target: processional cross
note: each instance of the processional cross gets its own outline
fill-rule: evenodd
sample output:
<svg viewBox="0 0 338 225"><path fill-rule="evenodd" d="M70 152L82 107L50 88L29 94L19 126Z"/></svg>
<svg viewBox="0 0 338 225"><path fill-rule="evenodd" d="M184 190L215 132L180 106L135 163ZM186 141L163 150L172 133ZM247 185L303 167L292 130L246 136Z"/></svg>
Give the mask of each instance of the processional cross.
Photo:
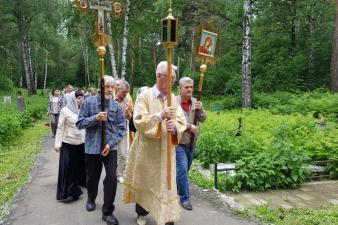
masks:
<svg viewBox="0 0 338 225"><path fill-rule="evenodd" d="M117 0L76 0L75 3L76 7L82 12L95 11L97 12L96 27L94 36L92 40L94 44L97 48L98 56L99 54L100 70L100 81L101 103L101 111L105 111L105 106L104 83L104 57L106 53L106 47L110 41L110 37L105 33L105 12L107 12L114 15L116 18L122 14L123 10L121 3ZM101 138L102 136L101 147L101 152L105 148L106 144L106 137L105 133L106 127L106 123L102 121L102 131Z"/></svg>

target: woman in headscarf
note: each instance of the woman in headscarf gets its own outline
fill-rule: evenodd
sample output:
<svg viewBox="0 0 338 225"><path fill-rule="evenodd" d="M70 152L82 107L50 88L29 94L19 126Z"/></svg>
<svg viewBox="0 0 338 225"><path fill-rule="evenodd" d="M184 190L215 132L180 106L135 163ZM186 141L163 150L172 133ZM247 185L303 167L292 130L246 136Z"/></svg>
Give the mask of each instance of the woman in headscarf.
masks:
<svg viewBox="0 0 338 225"><path fill-rule="evenodd" d="M56 134L54 150L60 153L59 162L59 169L57 189L57 194L56 196L57 200L77 200L82 193L79 185L84 186L86 177L85 173L84 156L84 149L85 131L77 129L75 124L78 119L78 112L83 100L84 95L82 91L78 90L78 91L70 93L66 107L61 109L58 126Z"/></svg>

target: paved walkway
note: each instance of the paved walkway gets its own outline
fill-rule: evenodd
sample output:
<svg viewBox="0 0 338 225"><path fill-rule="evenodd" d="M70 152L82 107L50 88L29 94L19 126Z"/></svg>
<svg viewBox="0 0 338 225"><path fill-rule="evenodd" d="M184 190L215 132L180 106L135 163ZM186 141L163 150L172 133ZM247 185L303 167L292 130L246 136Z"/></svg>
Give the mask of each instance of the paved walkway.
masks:
<svg viewBox="0 0 338 225"><path fill-rule="evenodd" d="M38 158L36 167L33 173L31 182L19 192L13 204L13 208L10 214L4 222L3 225L104 225L105 223L101 220L102 192L102 186L99 187L99 195L97 199L97 209L92 212L85 211L86 193L76 202L68 203L56 202L56 187L58 167L58 154L51 150L54 140L47 136L42 143L42 151ZM194 194L191 200L194 207L194 211L182 211L182 216L180 221L174 225L227 225L254 224L253 222L240 218L235 217L228 209L224 209L223 205L218 206L207 197L206 198L201 195L195 189ZM116 209L114 213L119 220L121 225L135 225L134 205L127 205L122 202L122 191L123 187L119 183L116 199ZM148 225L155 225L154 220L150 219Z"/></svg>
<svg viewBox="0 0 338 225"><path fill-rule="evenodd" d="M235 202L245 207L250 206L255 206L259 205L266 204L274 208L317 208L325 204L338 204L338 180L324 181L312 182L303 184L298 188L294 189L282 190L275 190L263 192L253 193L255 192L242 192L238 194L228 193L227 196L232 197Z"/></svg>
<svg viewBox="0 0 338 225"><path fill-rule="evenodd" d="M228 192L226 194L220 193L216 191L220 199L226 204L233 208L241 210L247 207L262 205L268 205L273 208L317 208L323 205L330 204L338 204L338 180L329 180L325 181L310 182L305 183L294 189L274 190L270 190L263 192L251 192L241 191L240 193ZM206 176L213 179L211 171L214 169L207 170L200 168L201 172Z"/></svg>

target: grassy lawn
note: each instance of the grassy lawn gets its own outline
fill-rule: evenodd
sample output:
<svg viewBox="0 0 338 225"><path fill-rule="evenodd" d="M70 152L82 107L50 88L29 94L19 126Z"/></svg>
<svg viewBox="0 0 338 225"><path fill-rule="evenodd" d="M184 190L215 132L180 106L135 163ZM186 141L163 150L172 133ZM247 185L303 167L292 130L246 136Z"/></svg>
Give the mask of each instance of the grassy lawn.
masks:
<svg viewBox="0 0 338 225"><path fill-rule="evenodd" d="M12 146L5 149L0 149L0 217L0 221L7 214L8 210L8 204L12 201L14 196L18 189L25 185L29 180L29 176L33 166L37 154L40 150L41 138L48 133L48 129L41 122L35 124L31 127L24 130L21 136L16 139L16 143Z"/></svg>
<svg viewBox="0 0 338 225"><path fill-rule="evenodd" d="M314 209L297 208L289 209L272 209L265 205L253 208L248 209L245 211L237 214L244 216L252 217L261 221L265 224L284 225L333 225L338 224L338 205L327 205L320 207L322 208Z"/></svg>

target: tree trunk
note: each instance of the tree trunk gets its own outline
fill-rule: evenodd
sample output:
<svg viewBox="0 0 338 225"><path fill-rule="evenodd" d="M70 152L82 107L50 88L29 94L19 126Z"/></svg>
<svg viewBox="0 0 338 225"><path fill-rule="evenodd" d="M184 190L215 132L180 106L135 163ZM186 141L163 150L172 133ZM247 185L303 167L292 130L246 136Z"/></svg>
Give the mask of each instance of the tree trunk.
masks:
<svg viewBox="0 0 338 225"><path fill-rule="evenodd" d="M252 87L251 66L251 30L252 10L252 6L251 1L247 0L244 4L243 26L244 31L243 44L242 68L242 107L247 108L251 108L252 106Z"/></svg>
<svg viewBox="0 0 338 225"><path fill-rule="evenodd" d="M19 87L21 89L23 85L23 80L21 72L20 74Z"/></svg>
<svg viewBox="0 0 338 225"><path fill-rule="evenodd" d="M86 68L85 74L88 84L88 86L91 86L90 76L89 69L89 51L88 46L86 46L85 51L85 59L84 59L86 63L86 67L85 70Z"/></svg>
<svg viewBox="0 0 338 225"><path fill-rule="evenodd" d="M177 64L176 77L177 77L176 80L179 80L180 76L180 58L178 55L177 60Z"/></svg>
<svg viewBox="0 0 338 225"><path fill-rule="evenodd" d="M296 50L296 24L297 8L297 4L295 0L292 0L291 5L291 13L292 17L291 22L290 34L291 48L291 53L293 56Z"/></svg>
<svg viewBox="0 0 338 225"><path fill-rule="evenodd" d="M44 79L44 84L43 89L46 90L46 86L48 71L48 53L49 52L45 51L45 64Z"/></svg>
<svg viewBox="0 0 338 225"><path fill-rule="evenodd" d="M84 77L85 79L85 86L89 86L91 85L90 81L89 66L89 52L87 44L84 42L82 38L81 37L80 41L82 49L84 63L85 71L85 75L84 73L85 77Z"/></svg>
<svg viewBox="0 0 338 225"><path fill-rule="evenodd" d="M121 44L119 39L117 39L116 41L117 45L116 43L117 57L117 61L116 61L118 68L120 68L121 62Z"/></svg>
<svg viewBox="0 0 338 225"><path fill-rule="evenodd" d="M131 68L130 83L130 93L132 97L133 94L134 81L135 73L135 56L136 55L132 54L131 59Z"/></svg>
<svg viewBox="0 0 338 225"><path fill-rule="evenodd" d="M22 56L20 58L19 56L19 64L20 62L19 67L19 74L20 78L19 83L19 88L21 89L23 85L23 79L22 74L23 76L22 71L22 61L23 61L22 57L23 55L20 53L22 52L21 48L19 48L20 52L18 53ZM21 41L20 44L21 46Z"/></svg>
<svg viewBox="0 0 338 225"><path fill-rule="evenodd" d="M309 17L308 15L309 31L309 48L308 46L309 56L308 73L308 77L313 77L315 69L314 66L314 55L315 51L313 41L315 33L315 29L314 25L315 19L314 12L314 8L316 3L312 3L311 5L310 3ZM308 79L306 76L304 78L305 80Z"/></svg>
<svg viewBox="0 0 338 225"><path fill-rule="evenodd" d="M194 56L194 51L195 51L194 47L195 31L193 28L192 35L191 50L190 65L190 70L193 72L195 72L195 67L194 58L193 60Z"/></svg>
<svg viewBox="0 0 338 225"><path fill-rule="evenodd" d="M153 59L154 71L156 71L157 65L157 56L156 47L156 43L153 43L152 50Z"/></svg>
<svg viewBox="0 0 338 225"><path fill-rule="evenodd" d="M338 92L338 0L336 0L336 8L335 21L335 25L333 37L332 51L331 60L331 66L330 71L331 75L330 86L330 90L333 92Z"/></svg>
<svg viewBox="0 0 338 225"><path fill-rule="evenodd" d="M37 86L38 76L38 71L37 73L38 69L38 53L37 55L38 51L38 49L36 46L35 51L35 63L34 72L35 70L34 74L35 88L39 87Z"/></svg>
<svg viewBox="0 0 338 225"><path fill-rule="evenodd" d="M32 62L32 58L31 49L29 45L29 40L27 34L26 36L26 43L25 41L26 45L27 55L29 70L29 75L31 87L32 93L33 95L37 94L36 87L34 81L33 71Z"/></svg>
<svg viewBox="0 0 338 225"><path fill-rule="evenodd" d="M118 74L116 67L115 52L113 44L113 40L111 40L111 41L108 46L110 55L110 59L111 65L112 76L116 79L119 77ZM111 18L108 12L107 14L107 25L108 33L111 38L112 39L112 33L111 22Z"/></svg>
<svg viewBox="0 0 338 225"><path fill-rule="evenodd" d="M121 70L121 77L124 81L125 79L126 72L127 58L127 52L128 40L129 24L129 20L130 12L129 14L130 8L130 0L127 0L127 8L125 16L124 26L123 39L122 53Z"/></svg>
<svg viewBox="0 0 338 225"><path fill-rule="evenodd" d="M138 66L141 66L141 62L142 63L140 51L138 51L138 63L137 61ZM141 49L142 45L142 41L140 36L138 42L138 49Z"/></svg>
<svg viewBox="0 0 338 225"><path fill-rule="evenodd" d="M28 91L28 95L30 96L37 93L36 92L34 85L33 75L31 63L30 51L28 43L28 39L27 35L23 35L21 39L21 52L24 66L24 70L26 78L27 87Z"/></svg>

